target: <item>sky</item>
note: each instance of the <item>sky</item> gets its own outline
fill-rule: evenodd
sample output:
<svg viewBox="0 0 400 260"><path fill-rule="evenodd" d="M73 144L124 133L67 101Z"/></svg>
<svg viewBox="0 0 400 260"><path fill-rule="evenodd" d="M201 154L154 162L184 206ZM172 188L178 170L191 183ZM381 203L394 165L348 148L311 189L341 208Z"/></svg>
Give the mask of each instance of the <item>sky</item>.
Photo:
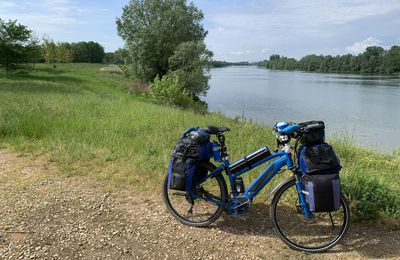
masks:
<svg viewBox="0 0 400 260"><path fill-rule="evenodd" d="M278 54L299 59L308 54L314 54L335 55L348 53L357 54L364 51L366 47L373 45L381 46L387 48L400 42L400 0L311 0L305 1L291 0L193 0L194 4L203 11L205 18L203 23L208 32L206 43L209 49L214 52L214 60L239 61L257 61L267 59L273 54ZM103 45L106 51L113 51L124 45L123 41L117 34L115 21L122 13L122 7L127 4L128 0L98 1L90 0L83 1L71 0L0 0L0 18L4 20L15 19L32 29L39 36L47 35L56 41L96 41Z"/></svg>

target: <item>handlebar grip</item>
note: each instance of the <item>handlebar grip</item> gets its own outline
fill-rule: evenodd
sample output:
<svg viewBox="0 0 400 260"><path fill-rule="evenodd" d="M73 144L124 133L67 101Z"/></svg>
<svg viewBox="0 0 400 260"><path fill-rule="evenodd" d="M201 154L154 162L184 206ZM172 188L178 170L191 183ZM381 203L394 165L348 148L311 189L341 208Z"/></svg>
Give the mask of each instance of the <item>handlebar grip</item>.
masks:
<svg viewBox="0 0 400 260"><path fill-rule="evenodd" d="M281 134L284 135L289 135L291 134L300 128L300 125L290 125L288 126L282 130Z"/></svg>

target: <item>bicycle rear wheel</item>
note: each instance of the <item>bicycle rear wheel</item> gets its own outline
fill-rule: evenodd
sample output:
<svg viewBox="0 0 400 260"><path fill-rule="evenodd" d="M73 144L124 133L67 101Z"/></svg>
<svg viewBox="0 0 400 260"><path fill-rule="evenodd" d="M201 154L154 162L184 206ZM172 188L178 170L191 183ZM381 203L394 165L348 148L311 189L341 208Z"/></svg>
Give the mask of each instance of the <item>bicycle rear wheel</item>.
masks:
<svg viewBox="0 0 400 260"><path fill-rule="evenodd" d="M200 198L196 198L187 192L174 190L168 188L168 176L166 176L164 181L163 190L163 197L166 207L170 214L183 224L196 227L202 227L207 226L214 222L223 212L223 207L214 203L206 201ZM198 196L205 198L212 198L222 202L226 201L227 195L227 189L225 181L222 175L219 173L203 182L192 191ZM198 167L204 167L208 172L212 172L216 167L210 163L201 163Z"/></svg>
<svg viewBox="0 0 400 260"><path fill-rule="evenodd" d="M299 199L294 178L281 187L274 196L270 210L270 216L275 232L280 238L284 242L291 248L308 252L320 252L325 251L334 246L342 239L348 230L349 214L349 207L347 201L343 195L341 195L341 205L338 211L330 212L324 212L312 213L311 219L306 219L299 204Z"/></svg>

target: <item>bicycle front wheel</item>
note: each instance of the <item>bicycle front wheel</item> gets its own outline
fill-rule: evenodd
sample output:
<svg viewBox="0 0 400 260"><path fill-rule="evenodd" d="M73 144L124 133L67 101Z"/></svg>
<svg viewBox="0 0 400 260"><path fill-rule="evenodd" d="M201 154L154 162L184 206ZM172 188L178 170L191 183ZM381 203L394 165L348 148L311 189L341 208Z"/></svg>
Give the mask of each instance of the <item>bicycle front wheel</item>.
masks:
<svg viewBox="0 0 400 260"><path fill-rule="evenodd" d="M325 251L334 246L343 238L347 231L349 219L349 207L345 197L341 194L341 206L337 211L331 212L318 212L312 213L311 219L306 219L300 206L299 199L294 178L281 187L274 196L270 210L270 215L273 226L275 232L280 238L284 242L291 248L308 252L320 252Z"/></svg>
<svg viewBox="0 0 400 260"><path fill-rule="evenodd" d="M213 200L217 200L221 202L225 202L227 197L227 187L223 176L219 173L203 182L191 192L194 193L198 196L191 196L189 192L173 190L168 188L168 176L165 177L163 188L163 199L167 209L171 214L174 217L183 224L196 227L202 227L207 226L214 222L223 213L223 207L212 202L207 201L201 198L212 198ZM208 173L213 171L216 167L210 163L201 163L198 167L204 167Z"/></svg>

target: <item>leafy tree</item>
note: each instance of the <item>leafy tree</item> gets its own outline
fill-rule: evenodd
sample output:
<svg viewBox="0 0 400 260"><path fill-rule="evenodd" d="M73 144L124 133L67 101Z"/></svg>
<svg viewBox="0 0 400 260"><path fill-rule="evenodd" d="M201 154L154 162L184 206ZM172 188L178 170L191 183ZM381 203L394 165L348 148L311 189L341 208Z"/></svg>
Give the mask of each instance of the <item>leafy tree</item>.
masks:
<svg viewBox="0 0 400 260"><path fill-rule="evenodd" d="M43 39L43 55L46 62L46 63L53 64L57 62L57 46L52 39L51 39L47 37Z"/></svg>
<svg viewBox="0 0 400 260"><path fill-rule="evenodd" d="M361 72L366 73L378 73L383 71L383 58L385 54L385 50L381 47L375 46L369 46L371 47L367 47L364 53L362 53L361 58L361 69L360 67Z"/></svg>
<svg viewBox="0 0 400 260"><path fill-rule="evenodd" d="M274 55L271 55L269 60L272 61L279 60L281 58L280 55L276 54L272 54Z"/></svg>
<svg viewBox="0 0 400 260"><path fill-rule="evenodd" d="M87 62L92 63L102 63L104 58L104 49L99 43L91 41L90 40L87 44L88 60Z"/></svg>
<svg viewBox="0 0 400 260"><path fill-rule="evenodd" d="M126 64L128 59L129 59L129 54L127 49L123 48L118 48L114 53L114 63L117 64Z"/></svg>
<svg viewBox="0 0 400 260"><path fill-rule="evenodd" d="M32 46L31 31L25 26L20 24L15 20L10 20L6 22L0 19L0 65L4 67L8 73L9 71L17 68L17 64L23 61L26 57L30 50L29 46Z"/></svg>
<svg viewBox="0 0 400 260"><path fill-rule="evenodd" d="M120 65L125 64L128 56L129 55L126 49L120 48L113 52L111 52L105 53L104 60L107 63L118 64Z"/></svg>
<svg viewBox="0 0 400 260"><path fill-rule="evenodd" d="M88 62L89 58L87 47L87 43L85 42L76 42L78 43L73 43L71 44L73 51L73 62Z"/></svg>
<svg viewBox="0 0 400 260"><path fill-rule="evenodd" d="M205 94L208 89L208 84L209 76L204 74L204 70L208 70L211 63L211 59L213 55L212 52L206 49L206 45L202 42L184 42L179 45L176 49L174 53L169 59L169 65L170 73L174 74L178 76L183 87L187 90L194 96L201 94Z"/></svg>
<svg viewBox="0 0 400 260"><path fill-rule="evenodd" d="M60 63L71 63L73 59L73 52L71 44L67 42L61 42L57 44L56 52L57 50L57 61Z"/></svg>
<svg viewBox="0 0 400 260"><path fill-rule="evenodd" d="M389 49L384 58L384 65L387 73L399 73L400 71L400 46L396 45L394 45Z"/></svg>
<svg viewBox="0 0 400 260"><path fill-rule="evenodd" d="M79 62L98 63L102 63L104 58L104 49L100 44L96 42L91 41L89 42L82 42L72 43L71 45L73 52L73 62Z"/></svg>
<svg viewBox="0 0 400 260"><path fill-rule="evenodd" d="M30 63L34 63L36 67L36 63L41 62L43 62L42 48L41 43L39 38L34 35L31 35L30 42L30 43L27 47L27 51L25 57L25 61Z"/></svg>
<svg viewBox="0 0 400 260"><path fill-rule="evenodd" d="M129 53L130 70L136 78L145 81L152 81L156 75L162 76L168 73L169 66L169 59L174 53L178 45L184 42L196 42L203 41L207 33L204 29L201 23L204 17L203 13L195 7L194 3L187 4L186 0L131 0L123 9L123 15L116 21L119 34L125 42Z"/></svg>

